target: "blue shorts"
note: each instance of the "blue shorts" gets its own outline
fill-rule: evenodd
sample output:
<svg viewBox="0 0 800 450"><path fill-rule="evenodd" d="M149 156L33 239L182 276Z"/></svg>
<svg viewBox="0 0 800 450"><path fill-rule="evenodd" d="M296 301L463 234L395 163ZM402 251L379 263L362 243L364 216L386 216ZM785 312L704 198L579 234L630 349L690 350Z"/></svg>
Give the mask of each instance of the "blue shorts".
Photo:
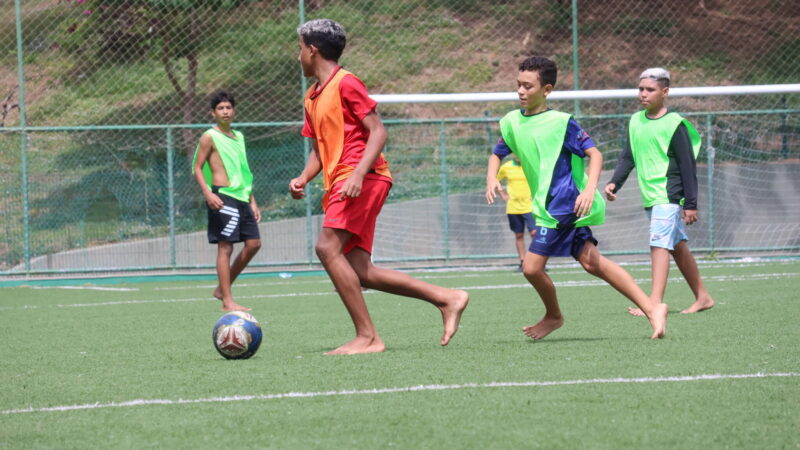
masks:
<svg viewBox="0 0 800 450"><path fill-rule="evenodd" d="M649 243L650 247L664 248L673 251L675 246L682 241L689 241L685 231L685 225L681 217L682 213L682 206L677 204L659 204L646 209L647 214L650 221L650 234Z"/></svg>
<svg viewBox="0 0 800 450"><path fill-rule="evenodd" d="M544 256L571 256L577 260L587 240L596 246L598 242L593 236L589 227L569 227L557 229L536 226L535 229L536 233L534 238L530 245L529 250L532 253Z"/></svg>
<svg viewBox="0 0 800 450"><path fill-rule="evenodd" d="M525 231L526 225L529 232L535 228L535 222L531 212L524 214L507 214L508 219L510 228L512 232L517 233L522 233Z"/></svg>

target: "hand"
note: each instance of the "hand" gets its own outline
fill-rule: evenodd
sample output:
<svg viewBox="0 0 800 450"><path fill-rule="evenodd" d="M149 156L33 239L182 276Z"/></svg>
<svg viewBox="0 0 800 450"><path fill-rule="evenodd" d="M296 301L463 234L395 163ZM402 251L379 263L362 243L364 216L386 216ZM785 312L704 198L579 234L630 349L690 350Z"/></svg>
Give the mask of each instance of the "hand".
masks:
<svg viewBox="0 0 800 450"><path fill-rule="evenodd" d="M693 224L699 220L697 210L688 210L684 209L682 212L682 218L684 222L688 225L689 225Z"/></svg>
<svg viewBox="0 0 800 450"><path fill-rule="evenodd" d="M487 180L485 196L488 204L493 204L498 191L502 197L504 194L503 186L495 179L491 180Z"/></svg>
<svg viewBox="0 0 800 450"><path fill-rule="evenodd" d="M355 198L359 196L361 192L362 188L363 180L363 176L359 175L354 172L343 182L341 187L339 191L339 199L342 200L346 197Z"/></svg>
<svg viewBox="0 0 800 450"><path fill-rule="evenodd" d="M594 190L585 189L576 199L574 211L579 217L587 216L591 211L593 203L594 194Z"/></svg>
<svg viewBox="0 0 800 450"><path fill-rule="evenodd" d="M302 177L298 177L291 180L289 184L289 187L292 198L297 199L301 199L305 197L305 193L304 190L307 183Z"/></svg>
<svg viewBox="0 0 800 450"><path fill-rule="evenodd" d="M613 192L616 187L615 183L610 183L605 186L604 192L606 196L606 197L609 201L613 201L616 200L617 195Z"/></svg>
<svg viewBox="0 0 800 450"><path fill-rule="evenodd" d="M256 221L256 222L260 222L261 218L261 214L260 210L256 204L255 203L251 203L251 208Z"/></svg>
<svg viewBox="0 0 800 450"><path fill-rule="evenodd" d="M224 206L224 202L220 199L220 197L213 193L206 197L207 205L213 210L219 210Z"/></svg>

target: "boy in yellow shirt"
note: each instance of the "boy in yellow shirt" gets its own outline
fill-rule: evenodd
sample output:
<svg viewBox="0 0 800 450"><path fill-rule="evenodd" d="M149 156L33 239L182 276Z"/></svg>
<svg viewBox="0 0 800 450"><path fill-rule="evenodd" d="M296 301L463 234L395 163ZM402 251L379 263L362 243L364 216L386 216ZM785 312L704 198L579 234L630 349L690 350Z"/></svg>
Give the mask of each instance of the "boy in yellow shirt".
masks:
<svg viewBox="0 0 800 450"><path fill-rule="evenodd" d="M515 271L522 272L523 261L526 251L524 233L526 226L532 240L535 235L535 223L532 213L532 198L529 186L518 158L514 158L501 166L497 174L497 181L506 180L506 193L501 188L498 193L506 203L506 212L509 222L509 226L515 237L515 244L519 259L519 264Z"/></svg>

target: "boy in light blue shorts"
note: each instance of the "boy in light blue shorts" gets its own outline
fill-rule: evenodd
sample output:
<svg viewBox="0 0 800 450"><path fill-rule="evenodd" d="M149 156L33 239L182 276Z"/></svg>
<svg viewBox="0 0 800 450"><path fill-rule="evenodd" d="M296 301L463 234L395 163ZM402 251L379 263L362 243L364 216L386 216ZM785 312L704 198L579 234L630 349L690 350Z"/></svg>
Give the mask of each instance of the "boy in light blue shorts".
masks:
<svg viewBox="0 0 800 450"><path fill-rule="evenodd" d="M667 109L664 103L669 92L670 73L662 68L646 69L640 76L639 100L644 109L634 114L629 122L629 140L620 157L611 180L604 189L608 200L613 201L633 168L637 168L637 175L644 205L650 222L650 243L652 266L652 285L651 300L662 303L669 270L669 258L671 254L695 296L695 302L681 313L692 313L710 309L714 303L703 283L694 257L688 247L685 224L691 225L697 221L697 182L695 161L700 147L700 136L692 124L678 114ZM632 315L645 315L638 308L628 308Z"/></svg>

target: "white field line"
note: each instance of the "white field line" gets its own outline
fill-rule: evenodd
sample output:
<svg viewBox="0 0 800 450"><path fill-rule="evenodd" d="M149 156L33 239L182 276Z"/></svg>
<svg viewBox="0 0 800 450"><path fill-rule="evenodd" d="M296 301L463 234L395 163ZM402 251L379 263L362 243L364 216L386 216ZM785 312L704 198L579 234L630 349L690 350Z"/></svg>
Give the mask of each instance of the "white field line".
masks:
<svg viewBox="0 0 800 450"><path fill-rule="evenodd" d="M799 377L800 373L787 372L777 373L729 374L712 374L688 376L590 379L550 381L500 382L437 385L422 385L402 387L350 390L307 392L294 392L271 394L241 395L192 399L139 399L121 402L93 403L78 405L70 405L0 410L0 414L6 415L41 412L56 412L153 405L173 405L236 402L255 400L271 400L338 396L371 395L429 391L440 391L470 389L514 388L607 384L622 384L701 381L787 377Z"/></svg>
<svg viewBox="0 0 800 450"><path fill-rule="evenodd" d="M208 297L196 297L194 298L152 299L141 299L113 301L90 303L62 304L39 306L41 305L23 305L15 307L5 306L0 307L0 311L16 309L39 309L43 307L54 307L63 308L145 304L192 302L205 302L216 300ZM704 281L757 281L799 277L800 273L792 272L788 273L754 274L741 276L729 275L721 275L704 277ZM275 294L237 295L236 299L259 299L305 297L335 295L334 291L328 292L302 292ZM529 288L531 284L525 283L466 286L457 287L454 289L471 290L513 289ZM596 279L577 280L554 282L556 287L574 287L607 286L606 282ZM677 277L669 280L670 284L684 282L683 278ZM649 278L634 279L638 283L646 283L651 282ZM379 291L367 290L363 294L375 294Z"/></svg>
<svg viewBox="0 0 800 450"><path fill-rule="evenodd" d="M56 286L37 286L29 286L30 289L60 289L83 290L112 291L139 291L139 288L117 288L113 287L93 286L78 286L74 285Z"/></svg>
<svg viewBox="0 0 800 450"><path fill-rule="evenodd" d="M327 284L332 285L329 279L326 278L321 280L302 280L298 279L290 281L269 281L261 283L236 283L234 287L257 287L287 285L312 284ZM447 279L484 277L484 274L457 274L453 275L414 275L414 279ZM176 286L152 288L156 291L169 291L176 290L183 291L197 289L213 289L217 287L217 284L209 284L207 285ZM559 270L553 273L558 275L575 274L584 274L586 270L580 269L574 270ZM647 267L627 268L627 272L642 271L650 271L649 264ZM714 266L717 268L728 268L733 266L731 264L726 266ZM518 273L509 272L509 275L519 277ZM742 267L752 267L758 264L750 264ZM703 277L706 279L711 279L714 277Z"/></svg>
<svg viewBox="0 0 800 450"><path fill-rule="evenodd" d="M332 286L331 281L327 278L319 280L305 280L301 279L292 279L292 281L269 281L261 283L236 283L234 287L259 287L270 286L289 285L310 284L319 284L324 283ZM217 284L210 284L206 285L179 286L161 287L152 288L154 291L160 291L202 289L213 289L217 287ZM482 274L458 274L456 275L434 276L433 275L419 276L414 276L415 279L437 279L460 278L473 278L486 276Z"/></svg>

